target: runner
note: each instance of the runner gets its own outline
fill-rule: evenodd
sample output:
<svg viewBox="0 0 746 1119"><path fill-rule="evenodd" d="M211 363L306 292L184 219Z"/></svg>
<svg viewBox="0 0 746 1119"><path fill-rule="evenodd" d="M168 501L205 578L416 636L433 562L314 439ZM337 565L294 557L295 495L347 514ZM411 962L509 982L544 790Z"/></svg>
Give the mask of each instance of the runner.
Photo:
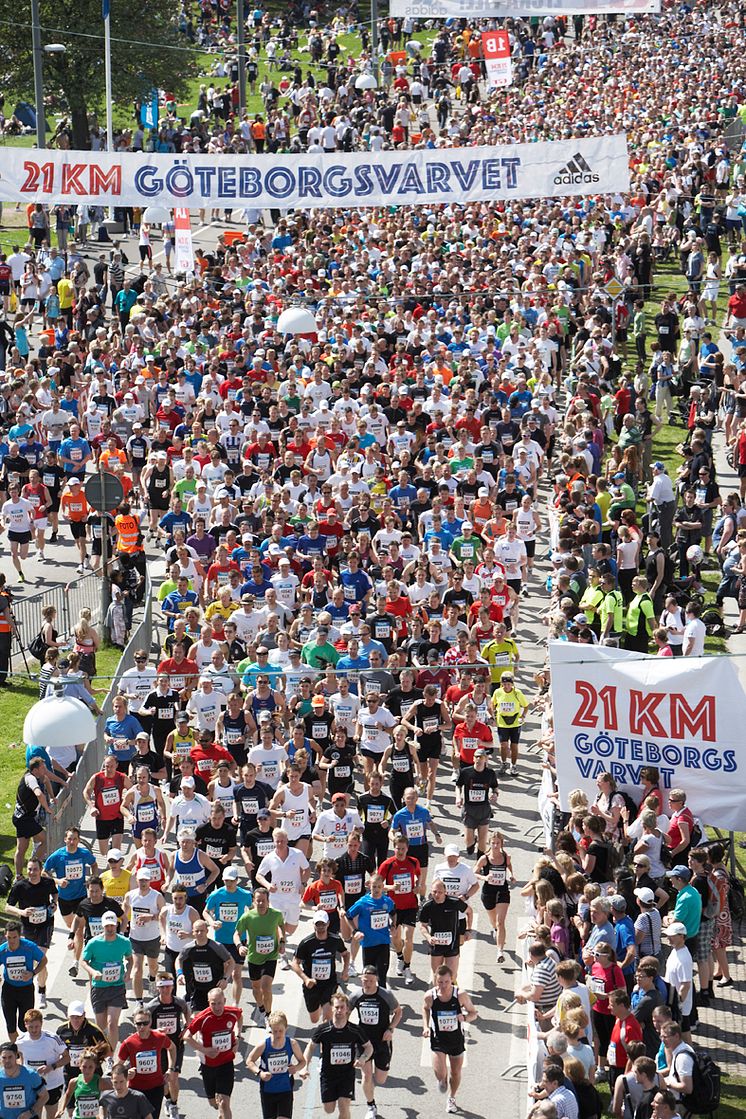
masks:
<svg viewBox="0 0 746 1119"><path fill-rule="evenodd" d="M341 980L345 984L349 974L349 953L340 937L329 933L329 917L325 911L319 910L313 914L314 932L300 941L290 967L302 980L304 1002L312 1023L318 1022L321 1017L328 1021L332 1015L332 997L338 985L336 962L338 957L342 959L343 965Z"/></svg>
<svg viewBox="0 0 746 1119"><path fill-rule="evenodd" d="M356 1012L361 1033L374 1049L372 1055L363 1068L363 1089L367 1104L366 1119L376 1119L378 1112L375 1100L375 1088L385 1085L390 1067L393 1047L393 1036L402 1018L402 1008L392 993L379 985L377 969L372 965L366 965L361 974L361 987L351 989L349 1000L350 1013Z"/></svg>
<svg viewBox="0 0 746 1119"><path fill-rule="evenodd" d="M392 935L392 945L397 956L396 975L404 978L407 986L414 984L414 976L411 970L415 929L419 908L418 897L424 896L422 867L417 858L409 854L410 848L408 838L400 836L394 841L394 855L381 864L378 872L383 880L386 891L394 897L394 923Z"/></svg>
<svg viewBox="0 0 746 1119"><path fill-rule="evenodd" d="M5 938L0 947L0 966L2 970L2 989L0 1001L8 1035L11 1042L15 1042L25 1019L25 1014L34 1007L35 995L34 978L45 970L47 963L46 953L39 945L22 937L20 923L12 922L7 925Z"/></svg>
<svg viewBox="0 0 746 1119"><path fill-rule="evenodd" d="M105 1035L113 1052L119 1040L119 1022L122 1010L127 1007L126 985L131 973L133 950L129 939L117 932L118 918L114 912L107 910L101 917L102 933L91 938L83 949L81 963L91 982L91 1003L97 1024Z"/></svg>
<svg viewBox="0 0 746 1119"><path fill-rule="evenodd" d="M490 920L497 946L497 963L503 963L505 959L505 951L506 933L505 922L510 901L509 887L515 883L510 857L504 850L504 840L501 832L494 831L490 833L488 850L478 859L474 869L475 874L482 882L481 900Z"/></svg>
<svg viewBox="0 0 746 1119"><path fill-rule="evenodd" d="M294 1078L305 1066L305 1058L297 1041L287 1037L287 1018L283 1012L274 1012L268 1015L267 1026L271 1035L250 1051L246 1061L247 1067L259 1077L262 1119L292 1119Z"/></svg>
<svg viewBox="0 0 746 1119"><path fill-rule="evenodd" d="M226 1005L224 993L221 989L211 989L208 996L208 1005L190 1021L185 1030L185 1039L197 1052L201 1058L200 1071L207 1099L211 1106L217 1109L220 1119L232 1119L231 1098L234 1086L235 1062L242 1024L242 1013L239 1008Z"/></svg>
<svg viewBox="0 0 746 1119"><path fill-rule="evenodd" d="M458 1111L456 1098L460 1085L465 1049L464 1024L474 1022L477 1018L477 1012L469 996L454 985L452 973L447 965L440 965L434 977L435 984L425 997L422 1011L423 1037L428 1038L433 1055L433 1067L439 1091L448 1095L446 1109L450 1114Z"/></svg>
<svg viewBox="0 0 746 1119"><path fill-rule="evenodd" d="M365 1063L373 1057L373 1046L364 1036L360 1029L349 1024L350 1004L346 995L338 993L332 996L331 1019L315 1029L304 1053L306 1067L301 1073L302 1078L307 1078L312 1057L317 1045L320 1049L321 1072L320 1081L321 1102L325 1113L330 1115L336 1112L340 1119L350 1119L350 1102L354 1099L355 1087L355 1069L365 1069Z"/></svg>

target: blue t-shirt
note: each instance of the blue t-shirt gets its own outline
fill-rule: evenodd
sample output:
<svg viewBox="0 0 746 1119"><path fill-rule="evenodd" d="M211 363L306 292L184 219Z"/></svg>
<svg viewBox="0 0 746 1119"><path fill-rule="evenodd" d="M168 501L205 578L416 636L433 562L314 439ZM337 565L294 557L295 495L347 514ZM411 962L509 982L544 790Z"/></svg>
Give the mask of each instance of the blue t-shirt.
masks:
<svg viewBox="0 0 746 1119"><path fill-rule="evenodd" d="M395 903L390 896L384 895L379 899L374 899L369 893L356 901L347 913L351 919L357 918L359 930L363 933L362 947L365 948L389 944L391 939L389 914L395 910Z"/></svg>
<svg viewBox="0 0 746 1119"><path fill-rule="evenodd" d="M618 961L620 961L626 956L628 947L635 944L635 936L634 925L630 917L625 917L615 921L616 941L615 949ZM634 959L632 963L622 968L623 973L625 977L634 975L636 963Z"/></svg>
<svg viewBox="0 0 746 1119"><path fill-rule="evenodd" d="M207 899L205 907L210 914L222 923L218 928L213 930L211 934L218 943L227 944L232 944L236 925L239 919L247 909L251 907L253 895L252 891L239 887L232 893L224 886L213 891Z"/></svg>
<svg viewBox="0 0 746 1119"><path fill-rule="evenodd" d="M64 462L63 467L66 473L70 474L77 473L84 469L84 460L91 450L87 441L81 438L77 439L67 438L60 445L59 452L60 456L72 460L69 462ZM60 406L64 407L64 403Z"/></svg>
<svg viewBox="0 0 746 1119"><path fill-rule="evenodd" d="M106 719L105 732L114 739L124 739L134 741L137 735L143 731L143 726L136 717L128 713L121 721L112 716ZM119 761L124 762L129 761L134 757L136 750L134 744L120 747L114 743L107 744L106 753L113 756Z"/></svg>
<svg viewBox="0 0 746 1119"><path fill-rule="evenodd" d="M359 570L355 572L343 571L340 575L340 581L343 589L345 601L349 603L363 601L366 595L371 588L371 581L365 572Z"/></svg>
<svg viewBox="0 0 746 1119"><path fill-rule="evenodd" d="M405 807L396 812L392 821L392 831L398 831L408 839L410 848L424 846L427 842L427 827L431 820L431 815L429 811L418 804L412 813Z"/></svg>
<svg viewBox="0 0 746 1119"><path fill-rule="evenodd" d="M30 940L21 937L19 947L13 950L9 948L7 940L0 944L0 965L3 970L3 980L11 986L18 988L27 988L33 986L33 977L21 980L20 975L23 971L32 972L35 965L39 963L44 957L44 950Z"/></svg>
<svg viewBox="0 0 746 1119"><path fill-rule="evenodd" d="M95 865L95 859L91 852L81 846L72 854L63 846L48 856L44 865L45 872L50 873L57 879L67 879L68 885L64 887L58 887L58 894L60 899L71 901L86 897L86 871Z"/></svg>
<svg viewBox="0 0 746 1119"><path fill-rule="evenodd" d="M16 1074L12 1078L0 1069L0 1119L16 1119L22 1113L32 1108L44 1083L41 1077L37 1071L25 1065L20 1065Z"/></svg>

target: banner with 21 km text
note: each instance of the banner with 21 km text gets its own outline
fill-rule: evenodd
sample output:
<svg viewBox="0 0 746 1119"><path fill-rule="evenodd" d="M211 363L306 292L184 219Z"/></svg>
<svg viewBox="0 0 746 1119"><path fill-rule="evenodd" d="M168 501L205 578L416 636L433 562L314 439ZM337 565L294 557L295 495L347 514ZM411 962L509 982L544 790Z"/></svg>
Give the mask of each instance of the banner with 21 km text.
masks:
<svg viewBox="0 0 746 1119"><path fill-rule="evenodd" d="M27 149L4 148L0 174L0 199L8 201L146 206L150 203L191 208L210 206L265 208L368 207L594 195L627 191L630 183L626 137L620 134L594 138L546 143L366 153L321 153L230 156L53 151L31 152Z"/></svg>
<svg viewBox="0 0 746 1119"><path fill-rule="evenodd" d="M629 653L612 648L551 641L549 648L558 782L561 807L566 810L569 791L583 788L592 804L598 792L595 778L609 771L621 789L640 800L639 774L644 765L656 766L661 774L661 789L684 788L689 806L702 823L733 830L746 829L746 759L742 745L746 720L746 697L733 662L723 655L700 658L662 658Z"/></svg>

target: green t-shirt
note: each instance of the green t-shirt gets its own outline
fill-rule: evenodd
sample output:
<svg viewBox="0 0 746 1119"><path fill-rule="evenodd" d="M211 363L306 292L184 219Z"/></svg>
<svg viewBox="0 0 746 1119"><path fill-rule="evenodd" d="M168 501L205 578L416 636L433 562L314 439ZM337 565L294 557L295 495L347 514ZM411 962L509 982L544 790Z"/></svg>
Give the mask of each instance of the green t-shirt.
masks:
<svg viewBox="0 0 746 1119"><path fill-rule="evenodd" d="M279 911L269 908L264 915L255 910L251 910L243 914L239 919L236 926L236 930L242 938L246 935L247 945L247 960L253 964L260 964L277 960L279 952L280 931L284 921L283 915Z"/></svg>
<svg viewBox="0 0 746 1119"><path fill-rule="evenodd" d="M132 954L132 946L128 937L118 934L113 940L107 941L102 934L92 938L84 947L82 955L83 960L102 975L102 979L94 979L91 984L95 987L101 987L108 988L125 984L125 962Z"/></svg>
<svg viewBox="0 0 746 1119"><path fill-rule="evenodd" d="M185 493L192 495L196 493L197 482L197 478L183 478L176 483L173 492L175 493L180 497Z"/></svg>

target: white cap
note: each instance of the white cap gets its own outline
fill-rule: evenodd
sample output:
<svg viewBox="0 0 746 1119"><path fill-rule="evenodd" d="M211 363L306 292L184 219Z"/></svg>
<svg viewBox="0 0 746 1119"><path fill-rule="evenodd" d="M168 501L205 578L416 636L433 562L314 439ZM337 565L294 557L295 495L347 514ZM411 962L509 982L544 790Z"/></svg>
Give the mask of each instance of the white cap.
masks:
<svg viewBox="0 0 746 1119"><path fill-rule="evenodd" d="M73 1001L68 1006L67 1011L68 1017L75 1016L80 1016L85 1017L85 1004L81 1001Z"/></svg>
<svg viewBox="0 0 746 1119"><path fill-rule="evenodd" d="M317 909L314 913L313 920L314 924L318 923L329 924L329 917L327 912L323 910Z"/></svg>
<svg viewBox="0 0 746 1119"><path fill-rule="evenodd" d="M102 925L116 925L118 922L118 918L116 914L112 911L107 911L102 915L101 919Z"/></svg>
<svg viewBox="0 0 746 1119"><path fill-rule="evenodd" d="M223 881L233 881L238 880L239 874L238 869L234 866L228 866L223 873Z"/></svg>
<svg viewBox="0 0 746 1119"><path fill-rule="evenodd" d="M444 855L447 857L458 857L460 854L460 850L458 846L454 844L449 844L444 847Z"/></svg>
<svg viewBox="0 0 746 1119"><path fill-rule="evenodd" d="M139 868L136 875L137 880L144 880L151 881L151 873L148 868L143 866L144 867Z"/></svg>
<svg viewBox="0 0 746 1119"><path fill-rule="evenodd" d="M108 862L113 861L120 861L124 859L124 855L122 851L118 848L111 848L108 853L106 857Z"/></svg>
<svg viewBox="0 0 746 1119"><path fill-rule="evenodd" d="M191 788L195 788L195 782L194 778L190 776L187 776L181 779L181 787Z"/></svg>

